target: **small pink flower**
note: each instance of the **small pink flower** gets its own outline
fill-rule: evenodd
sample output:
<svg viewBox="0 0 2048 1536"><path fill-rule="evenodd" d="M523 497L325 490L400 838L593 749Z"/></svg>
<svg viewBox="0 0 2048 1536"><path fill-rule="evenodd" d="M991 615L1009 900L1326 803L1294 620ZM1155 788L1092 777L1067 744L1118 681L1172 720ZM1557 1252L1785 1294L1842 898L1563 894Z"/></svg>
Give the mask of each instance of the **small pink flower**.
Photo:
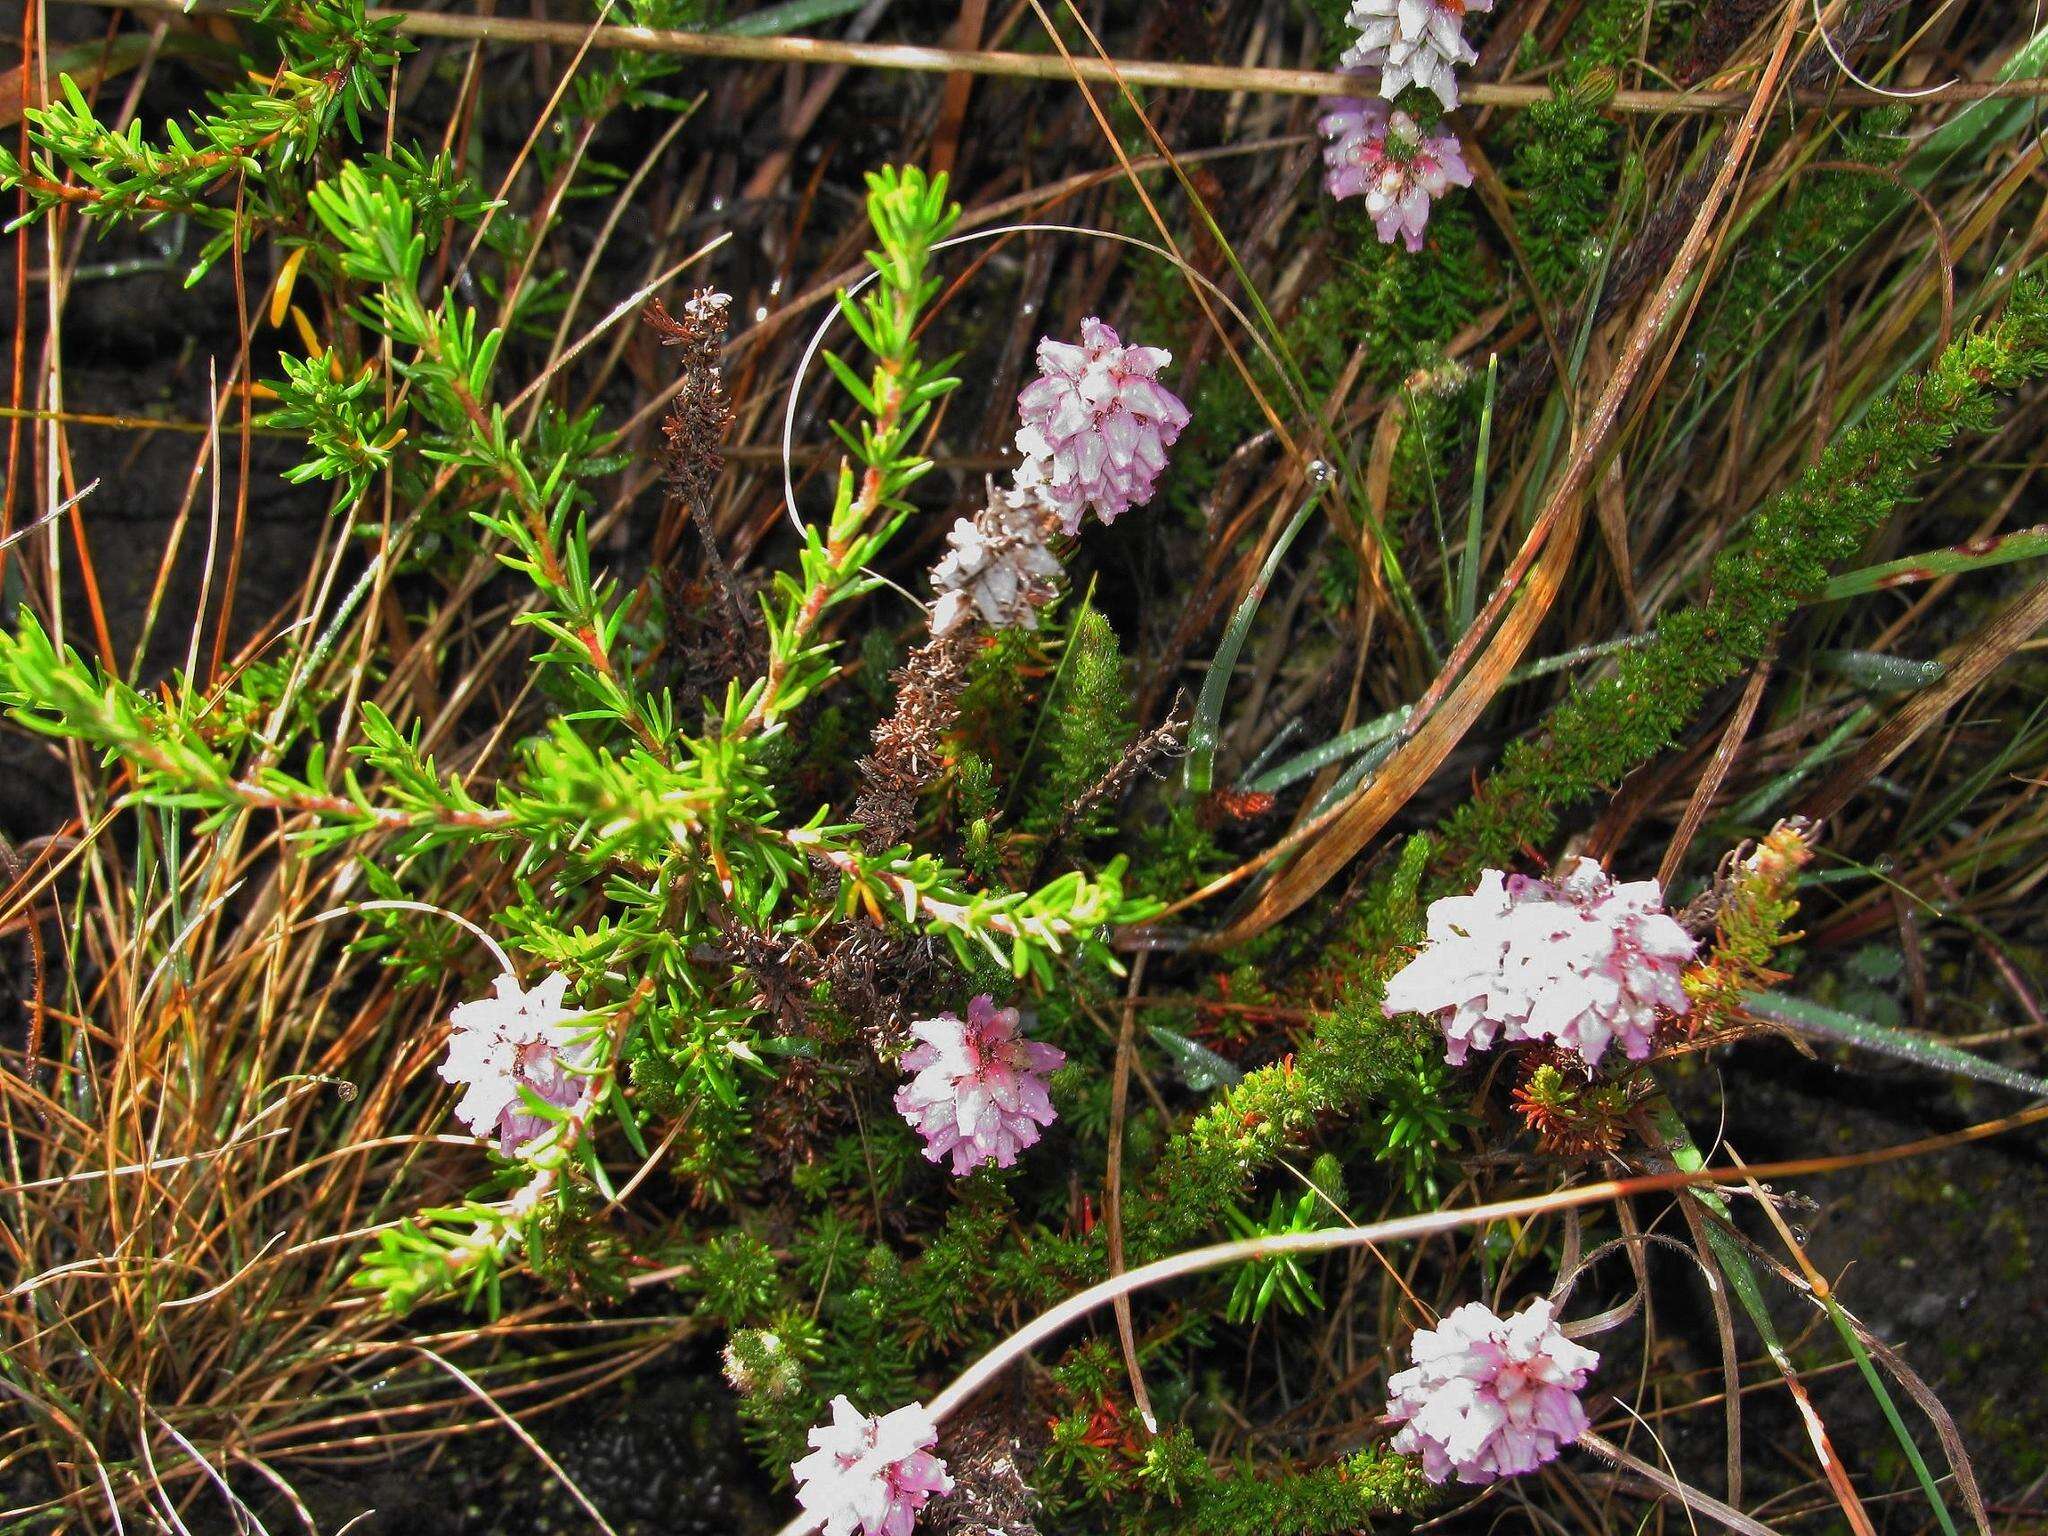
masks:
<svg viewBox="0 0 2048 1536"><path fill-rule="evenodd" d="M812 1453L792 1464L799 1504L827 1536L849 1536L857 1529L865 1536L908 1536L930 1496L949 1494L954 1486L943 1460L929 1453L937 1440L936 1427L922 1405L911 1404L880 1417L862 1415L843 1394L832 1399L832 1422L809 1431Z"/></svg>
<svg viewBox="0 0 2048 1536"><path fill-rule="evenodd" d="M568 978L552 973L528 992L509 974L497 978L493 997L457 1005L451 1012L447 1055L438 1070L444 1081L467 1086L455 1114L478 1136L496 1136L500 1152L509 1157L553 1124L530 1110L519 1093L522 1085L550 1104L566 1109L578 1102L585 1078L574 1070L581 1056L574 1014L563 1007Z"/></svg>
<svg viewBox="0 0 2048 1536"><path fill-rule="evenodd" d="M1325 137L1326 188L1335 199L1362 196L1382 244L1400 238L1410 252L1419 251L1434 202L1454 186L1470 186L1473 178L1454 134L1439 128L1423 132L1405 112L1390 112L1383 103L1352 99L1332 99L1318 124Z"/></svg>
<svg viewBox="0 0 2048 1536"><path fill-rule="evenodd" d="M1117 333L1098 319L1084 319L1080 344L1041 339L1037 355L1042 377L1023 389L1018 400L1023 423L1015 441L1026 462L1016 478L1019 491L1042 490L1059 509L1066 533L1076 533L1089 507L1107 524L1131 507L1150 501L1167 452L1191 418L1184 404L1158 381L1157 374L1172 358L1164 349L1123 345Z"/></svg>
<svg viewBox="0 0 2048 1536"><path fill-rule="evenodd" d="M1347 19L1360 33L1341 61L1346 69L1379 69L1379 95L1392 102L1410 84L1433 90L1446 110L1455 109L1459 101L1456 69L1478 58L1462 32L1466 13L1491 11L1494 0L1353 0Z"/></svg>
<svg viewBox="0 0 2048 1536"><path fill-rule="evenodd" d="M1540 1298L1506 1319L1480 1303L1468 1303L1445 1316L1435 1330L1418 1330L1411 1344L1414 1366L1390 1378L1389 1416L1404 1425L1391 1442L1395 1451L1422 1456L1424 1476L1439 1484L1454 1475L1464 1483L1482 1484L1531 1471L1553 1459L1589 1426L1578 1395L1598 1363L1598 1354L1566 1339L1554 1321L1551 1301Z"/></svg>
<svg viewBox="0 0 2048 1536"><path fill-rule="evenodd" d="M970 1002L966 1022L950 1013L912 1023L911 1032L919 1042L903 1057L903 1065L917 1075L895 1094L895 1107L926 1140L925 1157L935 1163L950 1152L954 1174L965 1174L992 1160L999 1168L1013 1166L1019 1151L1034 1144L1056 1117L1043 1078L1065 1062L1065 1054L1056 1047L1027 1039L1021 1033L1018 1009L996 1008L990 995L979 995Z"/></svg>
<svg viewBox="0 0 2048 1536"><path fill-rule="evenodd" d="M1581 859L1555 882L1486 871L1472 894L1431 903L1424 947L1386 986L1382 1005L1389 1018L1404 1011L1434 1015L1446 1038L1446 1061L1461 1065L1469 1051L1502 1042L1549 1041L1578 1053L1590 1071L1616 1040L1632 1061L1650 1055L1661 1019L1690 1010L1681 977L1698 944L1664 909L1657 881L1615 884L1594 861Z"/></svg>

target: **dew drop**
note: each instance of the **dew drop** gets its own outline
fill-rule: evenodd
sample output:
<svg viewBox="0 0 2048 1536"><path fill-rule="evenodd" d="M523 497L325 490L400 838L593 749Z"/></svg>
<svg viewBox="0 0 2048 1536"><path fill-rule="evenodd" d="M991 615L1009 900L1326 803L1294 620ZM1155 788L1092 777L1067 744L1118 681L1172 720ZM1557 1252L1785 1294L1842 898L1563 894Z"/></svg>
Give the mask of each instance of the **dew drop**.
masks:
<svg viewBox="0 0 2048 1536"><path fill-rule="evenodd" d="M1310 480L1318 484L1326 484L1333 478L1332 467L1324 461L1317 459L1310 461L1307 467L1307 474Z"/></svg>

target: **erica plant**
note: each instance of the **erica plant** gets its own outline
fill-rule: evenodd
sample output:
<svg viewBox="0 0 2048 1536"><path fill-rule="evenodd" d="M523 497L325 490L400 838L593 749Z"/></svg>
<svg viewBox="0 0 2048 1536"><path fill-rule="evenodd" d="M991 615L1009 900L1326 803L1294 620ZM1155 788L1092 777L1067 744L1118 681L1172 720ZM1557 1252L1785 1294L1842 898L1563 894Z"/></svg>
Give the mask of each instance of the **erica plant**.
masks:
<svg viewBox="0 0 2048 1536"><path fill-rule="evenodd" d="M346 1529L388 1473L427 1522L890 1536L1313 1536L1416 1527L1991 1527L2032 1509L2034 1434L1942 1407L1944 1392L2025 1399L2029 1172L1979 1145L2040 1124L2043 528L2030 526L2048 362L2036 26L1991 7L1352 0L1128 6L649 0L387 10L348 0L198 6L31 7L0 164L18 297L0 534L0 697L12 798L0 870L0 1529ZM1857 1222L1925 1234L1912 1272L1841 1244ZM1959 1347L1940 1300L1997 1293ZM2003 1437L2007 1487L1971 1458Z"/></svg>

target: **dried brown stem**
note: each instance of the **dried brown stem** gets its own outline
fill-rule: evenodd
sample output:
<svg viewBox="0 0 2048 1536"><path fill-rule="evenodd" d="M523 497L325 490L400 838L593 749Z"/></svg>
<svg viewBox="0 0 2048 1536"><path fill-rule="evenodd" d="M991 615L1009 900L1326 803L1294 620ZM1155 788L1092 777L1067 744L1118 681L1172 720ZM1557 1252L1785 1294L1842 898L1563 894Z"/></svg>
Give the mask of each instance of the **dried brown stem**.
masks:
<svg viewBox="0 0 2048 1536"><path fill-rule="evenodd" d="M589 45L594 50L670 54L721 60L833 65L947 75L972 75L1051 81L1070 80L1229 93L1252 92L1317 98L1356 90L1354 77L1331 71L1135 60L1063 59L1036 54L964 50L897 44L848 43L797 37L758 37L622 26L371 7L371 19L398 19L401 31L410 35L513 44ZM1617 90L1603 108L1619 115L1740 114L1753 98L1748 90L1670 91ZM1921 99L1928 102L1955 103L2048 95L2048 79L2018 79L1986 83L1960 82ZM1551 99L1549 86L1473 81L1462 86L1463 101L1478 107L1523 108ZM1897 99L1892 93L1850 86L1794 93L1795 104L1820 108L1886 105ZM177 0L64 0L68 3L148 13L227 14L230 8L219 0L202 0L188 8Z"/></svg>

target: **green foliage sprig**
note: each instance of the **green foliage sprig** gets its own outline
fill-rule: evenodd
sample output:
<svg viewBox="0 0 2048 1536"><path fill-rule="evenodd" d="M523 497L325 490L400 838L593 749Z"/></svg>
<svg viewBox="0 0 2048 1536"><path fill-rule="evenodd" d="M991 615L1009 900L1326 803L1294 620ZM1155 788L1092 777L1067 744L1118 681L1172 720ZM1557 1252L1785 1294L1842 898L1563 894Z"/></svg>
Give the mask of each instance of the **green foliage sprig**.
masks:
<svg viewBox="0 0 2048 1536"><path fill-rule="evenodd" d="M1303 1262L1291 1255L1245 1265L1238 1273L1225 1312L1231 1322L1260 1321L1276 1300L1289 1312L1301 1315L1322 1308L1323 1302ZM1334 1158L1320 1158L1309 1188L1290 1202L1282 1191L1274 1191L1267 1216L1256 1220L1234 1205L1224 1212L1229 1226L1240 1238L1258 1238L1319 1229L1330 1222L1329 1202L1343 1200L1341 1169Z"/></svg>
<svg viewBox="0 0 2048 1536"><path fill-rule="evenodd" d="M841 466L826 529L806 526L797 574L778 573L767 610L769 658L766 676L727 711L741 732L772 726L801 704L831 675L830 648L815 635L824 614L877 585L866 569L911 510L904 494L931 466L910 447L938 401L958 385L945 363L928 365L919 355L915 334L919 318L939 291L939 279L928 270L932 250L956 228L960 210L947 201L947 179L912 168L869 175L869 208L881 248L868 254L877 279L858 302L841 293L838 311L874 359L865 380L845 360L828 351L826 363L866 414L857 432L834 423L851 459Z"/></svg>
<svg viewBox="0 0 2048 1536"><path fill-rule="evenodd" d="M1368 1528L1384 1516L1423 1508L1434 1495L1415 1462L1377 1448L1359 1452L1331 1466L1267 1477L1248 1466L1218 1470L1185 1428L1155 1438L1146 1451L1140 1479L1156 1500L1170 1508L1170 1528L1200 1536L1236 1536L1248 1532L1284 1531L1302 1536L1328 1536Z"/></svg>
<svg viewBox="0 0 2048 1536"><path fill-rule="evenodd" d="M70 76L59 77L60 100L26 111L32 145L28 162L0 150L0 186L25 190L33 216L58 205L72 207L90 222L152 222L181 215L212 232L187 278L196 283L225 252L262 232L294 226L300 216L303 193L325 141L339 126L360 141L364 117L383 113L387 104L385 79L410 46L400 37L396 18L369 18L361 0L269 0L244 14L273 37L280 57L261 84L213 94L209 111L164 126L162 144L148 142L138 121L122 132L103 122ZM239 180L240 198L224 195Z"/></svg>

